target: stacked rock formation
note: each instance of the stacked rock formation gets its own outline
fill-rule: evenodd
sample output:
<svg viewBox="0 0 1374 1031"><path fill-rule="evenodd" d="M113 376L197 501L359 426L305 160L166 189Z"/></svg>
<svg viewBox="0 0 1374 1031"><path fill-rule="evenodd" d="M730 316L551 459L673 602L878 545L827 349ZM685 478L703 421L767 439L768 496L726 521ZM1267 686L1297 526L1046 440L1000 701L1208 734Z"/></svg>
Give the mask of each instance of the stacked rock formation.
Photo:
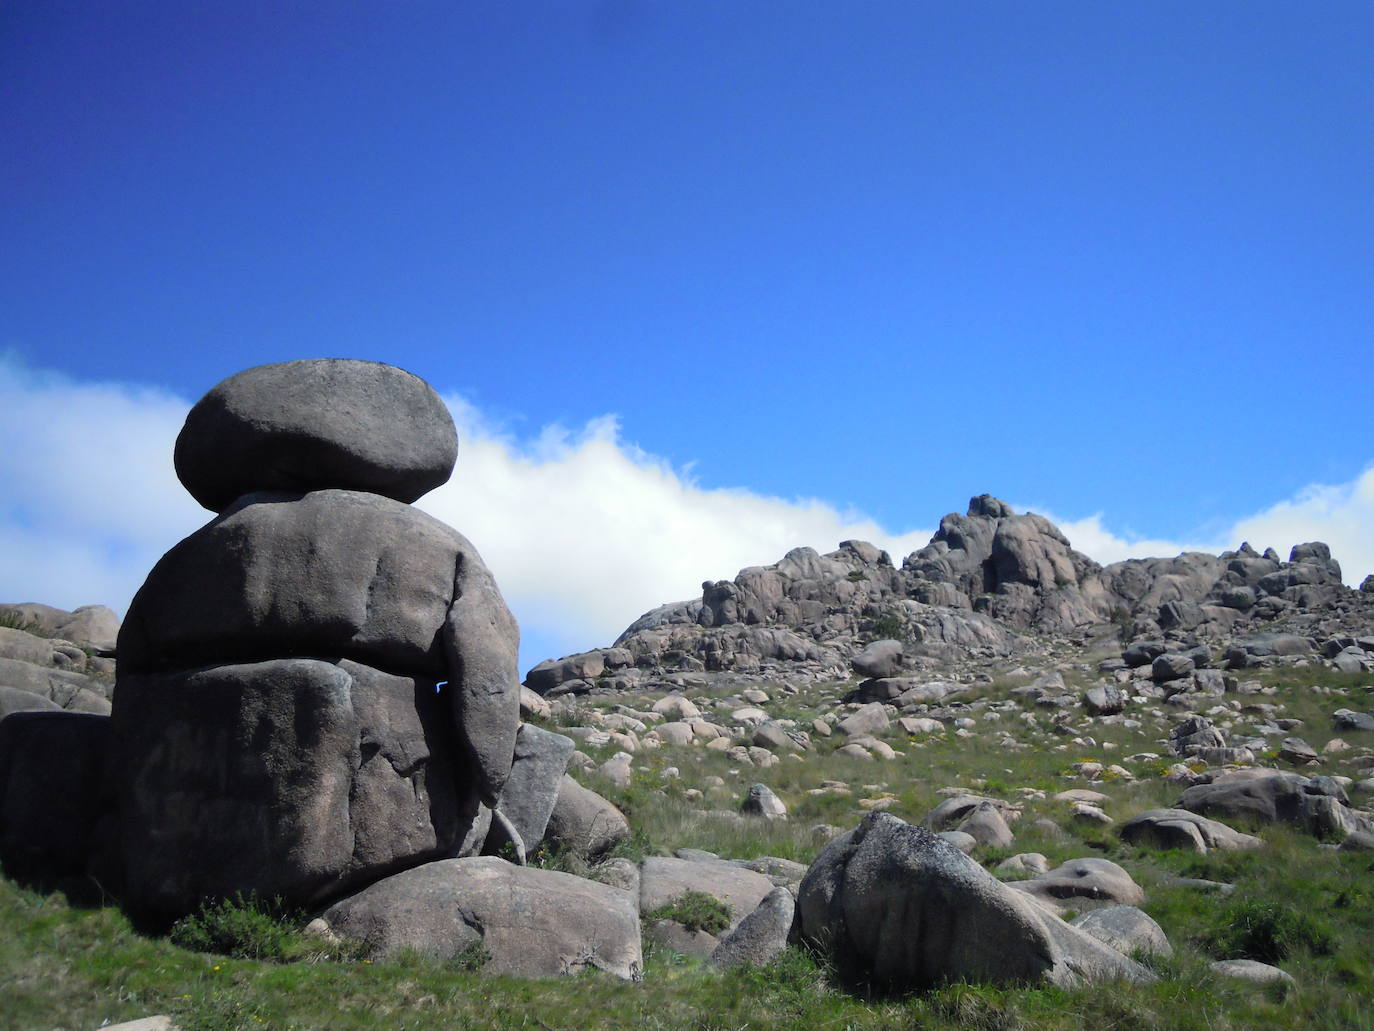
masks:
<svg viewBox="0 0 1374 1031"><path fill-rule="evenodd" d="M489 837L523 850L522 832L502 815L502 795L514 763L518 730L517 627L481 557L464 536L408 504L450 477L458 448L452 419L434 390L409 372L367 361L315 360L255 367L221 382L193 407L175 445L179 480L216 517L163 556L134 599L118 638L119 670L112 720L111 766L117 784L118 840L126 903L136 913L165 920L191 910L203 899L249 894L309 906L421 862L481 853ZM563 769L544 772L551 807ZM543 835L537 814L524 820L524 834Z"/></svg>

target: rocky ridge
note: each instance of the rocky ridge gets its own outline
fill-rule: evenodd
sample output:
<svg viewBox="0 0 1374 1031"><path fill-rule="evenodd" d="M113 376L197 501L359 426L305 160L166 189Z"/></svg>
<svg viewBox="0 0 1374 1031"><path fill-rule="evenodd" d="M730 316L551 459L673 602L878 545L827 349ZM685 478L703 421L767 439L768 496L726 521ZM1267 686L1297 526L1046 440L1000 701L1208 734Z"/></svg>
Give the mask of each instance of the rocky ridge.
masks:
<svg viewBox="0 0 1374 1031"><path fill-rule="evenodd" d="M1171 558L1133 559L1102 566L1073 549L1063 533L1042 516L1016 513L1002 501L985 494L971 500L966 515L946 514L930 543L895 565L890 555L865 541L846 541L824 556L807 547L793 549L776 564L742 569L733 580L704 583L700 598L656 608L633 622L611 646L542 662L527 672L525 686L543 695L675 686L765 678L820 679L845 676L850 660L876 638L903 642L901 669L959 669L1000 659L1034 657L1062 642L1078 644L1107 635L1162 642L1161 652L1206 646L1224 650L1229 644L1259 660L1329 650L1347 666L1368 661L1370 651L1357 642L1374 609L1374 577L1358 592L1343 585L1339 565L1322 542L1296 545L1285 562L1271 549L1259 554L1248 543L1218 556L1190 552ZM1287 638L1305 638L1306 648Z"/></svg>

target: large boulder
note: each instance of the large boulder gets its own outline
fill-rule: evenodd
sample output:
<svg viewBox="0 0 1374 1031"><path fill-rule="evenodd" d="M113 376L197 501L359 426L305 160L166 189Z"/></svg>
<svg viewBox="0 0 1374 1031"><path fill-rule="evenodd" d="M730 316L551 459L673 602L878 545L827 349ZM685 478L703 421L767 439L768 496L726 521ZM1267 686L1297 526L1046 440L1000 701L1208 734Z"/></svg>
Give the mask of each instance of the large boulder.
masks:
<svg viewBox="0 0 1374 1031"><path fill-rule="evenodd" d="M112 766L118 785L127 901L139 913L171 919L195 908L205 897L226 898L240 892L303 907L409 864L476 851L486 838L489 812L480 805L473 774L459 762L446 687L436 691L435 682L388 674L347 660L285 659L177 673L122 676L113 721Z"/></svg>
<svg viewBox="0 0 1374 1031"><path fill-rule="evenodd" d="M1248 850L1264 847L1263 839L1237 831L1218 821L1210 819L1184 809L1165 808L1148 810L1134 816L1121 827L1119 834L1123 841L1141 846L1165 849L1184 849L1204 856L1210 849L1231 850Z"/></svg>
<svg viewBox="0 0 1374 1031"><path fill-rule="evenodd" d="M593 968L626 980L638 980L642 967L639 916L635 898L627 891L565 873L512 865L493 856L436 861L386 878L331 906L322 916L322 932L363 943L376 955L389 956L407 948L441 959L452 959L480 946L488 956L482 968L485 972L530 977L569 975Z"/></svg>
<svg viewBox="0 0 1374 1031"><path fill-rule="evenodd" d="M175 465L178 477L197 502L219 513L242 495L263 490L305 492L326 488L347 488L383 495L408 504L450 478L459 445L451 415L435 391L419 377L389 365L357 360L322 359L279 363L250 368L219 383L192 407L175 445Z"/></svg>
<svg viewBox="0 0 1374 1031"><path fill-rule="evenodd" d="M1108 860L1096 857L1085 857L1068 860L1060 866L1030 879L1013 882L1008 887L1032 897L1041 905L1059 915L1117 905L1141 906L1145 901L1145 893L1123 868Z"/></svg>
<svg viewBox="0 0 1374 1031"><path fill-rule="evenodd" d="M62 669L13 659L0 657L0 687L9 688L50 701L58 708L75 712L108 715L111 709L108 694L110 690L109 681Z"/></svg>
<svg viewBox="0 0 1374 1031"><path fill-rule="evenodd" d="M0 860L11 877L49 878L84 874L97 864L97 851L105 847L100 837L115 803L107 767L111 723L108 716L54 711L13 713L0 720Z"/></svg>
<svg viewBox="0 0 1374 1031"><path fill-rule="evenodd" d="M104 605L85 605L70 611L39 603L25 602L21 603L0 603L0 612L7 612L20 621L30 624L37 634L99 649L114 649L121 623L114 611Z"/></svg>
<svg viewBox="0 0 1374 1031"><path fill-rule="evenodd" d="M832 841L815 860L798 890L799 938L828 955L844 976L890 990L919 989L953 981L1050 983L1066 987L1103 979L1151 980L1149 972L1109 947L1062 922L1027 897L1012 890L940 837L884 813L873 813L854 830Z"/></svg>
<svg viewBox="0 0 1374 1031"><path fill-rule="evenodd" d="M604 855L618 843L629 838L631 831L625 816L609 801L565 774L560 780L554 806L549 817L544 837L544 844L553 850L564 849L584 859L595 859Z"/></svg>
<svg viewBox="0 0 1374 1031"><path fill-rule="evenodd" d="M1328 777L1309 778L1295 774L1265 772L1258 775L1231 775L1220 777L1210 783L1196 785L1184 791L1176 807L1213 818L1238 819L1264 824L1279 822L1289 823L1315 835L1342 837L1360 828L1342 788Z"/></svg>

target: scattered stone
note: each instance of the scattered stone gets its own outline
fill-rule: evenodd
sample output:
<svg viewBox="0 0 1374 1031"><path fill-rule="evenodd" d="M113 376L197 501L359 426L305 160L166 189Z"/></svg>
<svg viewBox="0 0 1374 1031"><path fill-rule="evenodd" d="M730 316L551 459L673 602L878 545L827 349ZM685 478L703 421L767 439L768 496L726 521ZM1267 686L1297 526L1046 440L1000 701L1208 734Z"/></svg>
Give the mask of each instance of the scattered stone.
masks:
<svg viewBox="0 0 1374 1031"><path fill-rule="evenodd" d="M795 903L792 893L785 887L779 886L769 892L752 912L741 921L735 929L724 936L710 955L711 963L726 968L742 965L762 966L772 961L787 945L794 921Z"/></svg>
<svg viewBox="0 0 1374 1031"><path fill-rule="evenodd" d="M1259 984L1279 983L1289 986L1296 986L1297 982L1292 976L1277 967L1246 959L1213 961L1210 965L1212 971L1222 977Z"/></svg>
<svg viewBox="0 0 1374 1031"><path fill-rule="evenodd" d="M761 817L767 819L786 819L787 813L785 805L769 787L760 783L750 785L747 796L740 810L746 815Z"/></svg>

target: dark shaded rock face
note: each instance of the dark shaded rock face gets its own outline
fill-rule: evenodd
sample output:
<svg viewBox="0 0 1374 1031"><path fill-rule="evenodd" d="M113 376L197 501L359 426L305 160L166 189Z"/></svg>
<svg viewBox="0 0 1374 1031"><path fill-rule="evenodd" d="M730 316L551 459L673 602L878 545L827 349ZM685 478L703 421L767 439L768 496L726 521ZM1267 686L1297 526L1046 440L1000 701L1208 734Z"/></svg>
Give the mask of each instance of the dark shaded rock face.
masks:
<svg viewBox="0 0 1374 1031"><path fill-rule="evenodd" d="M456 753L448 702L432 681L395 676L346 660L284 659L182 672L121 677L114 717L114 768L121 772L119 804L127 904L140 913L173 919L198 899L228 897L240 892L307 905L416 861L472 851L484 840L491 814L482 810L469 772L455 766Z"/></svg>
<svg viewBox="0 0 1374 1031"><path fill-rule="evenodd" d="M221 382L192 407L175 448L175 464L179 479L196 500L211 511L221 511L247 492L270 490L302 493L323 488L343 488L369 492L409 503L448 480L456 459L458 442L451 416L433 388L415 375L385 364L353 360L323 359L271 364L248 369Z"/></svg>

